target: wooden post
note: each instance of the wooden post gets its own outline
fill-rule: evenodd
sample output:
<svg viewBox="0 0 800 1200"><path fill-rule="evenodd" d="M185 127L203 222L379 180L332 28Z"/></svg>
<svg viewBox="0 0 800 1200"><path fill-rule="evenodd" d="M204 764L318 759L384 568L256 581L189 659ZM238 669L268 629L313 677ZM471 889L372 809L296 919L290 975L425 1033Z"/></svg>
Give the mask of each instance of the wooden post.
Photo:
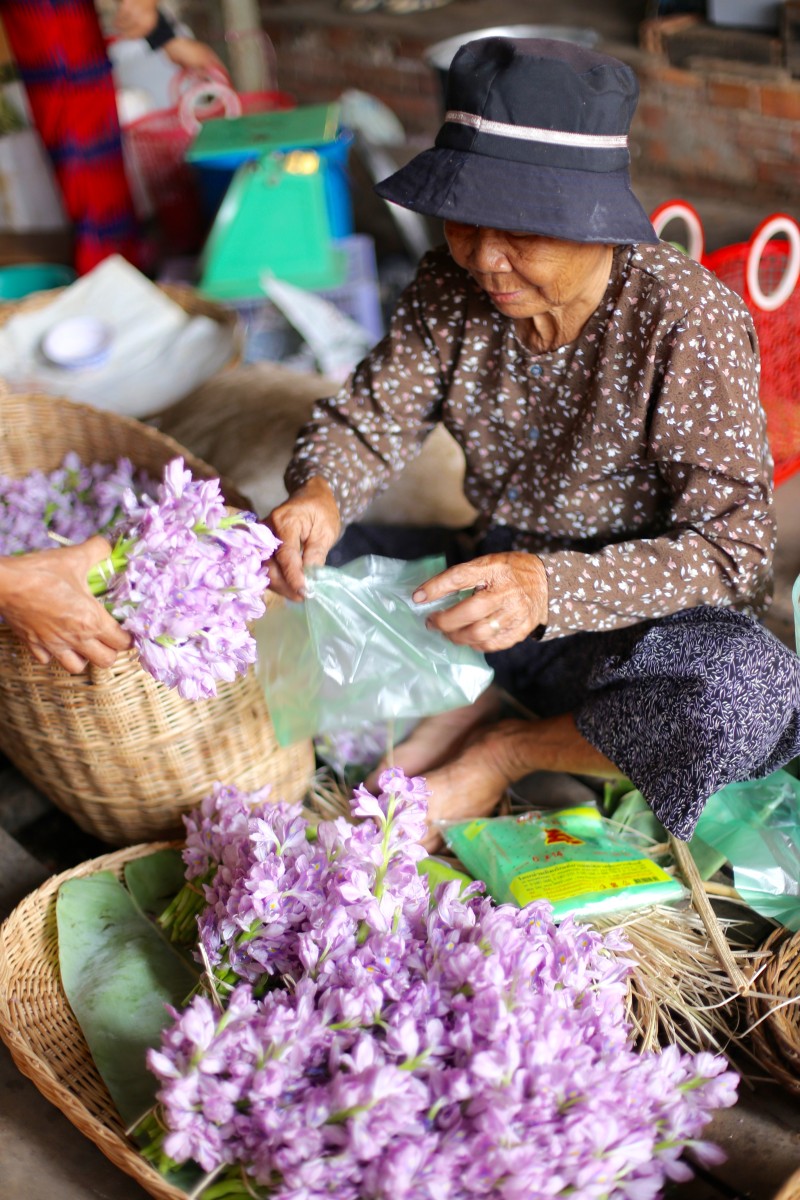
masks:
<svg viewBox="0 0 800 1200"><path fill-rule="evenodd" d="M261 28L258 0L222 0L221 4L225 37L233 82L238 92L249 92L275 90L277 86L277 77L275 55L271 41Z"/></svg>

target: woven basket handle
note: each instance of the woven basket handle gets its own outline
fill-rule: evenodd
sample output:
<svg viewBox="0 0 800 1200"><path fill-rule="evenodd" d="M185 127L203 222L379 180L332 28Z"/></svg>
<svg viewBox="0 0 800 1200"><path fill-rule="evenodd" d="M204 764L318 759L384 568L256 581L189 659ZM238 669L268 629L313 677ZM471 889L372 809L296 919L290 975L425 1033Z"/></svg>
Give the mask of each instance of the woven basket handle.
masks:
<svg viewBox="0 0 800 1200"><path fill-rule="evenodd" d="M651 221L657 235L661 237L664 229L671 223L675 221L682 221L687 233L687 251L690 257L699 262L703 259L705 246L703 229L700 217L696 210L687 202L679 200L672 200L659 205L651 215Z"/></svg>
<svg viewBox="0 0 800 1200"><path fill-rule="evenodd" d="M800 229L795 221L786 214L779 213L767 218L757 229L750 240L746 264L746 284L749 297L756 306L766 312L776 311L793 295L800 273ZM772 293L767 294L762 290L759 277L761 259L767 243L778 234L785 235L789 243L789 255L782 279Z"/></svg>

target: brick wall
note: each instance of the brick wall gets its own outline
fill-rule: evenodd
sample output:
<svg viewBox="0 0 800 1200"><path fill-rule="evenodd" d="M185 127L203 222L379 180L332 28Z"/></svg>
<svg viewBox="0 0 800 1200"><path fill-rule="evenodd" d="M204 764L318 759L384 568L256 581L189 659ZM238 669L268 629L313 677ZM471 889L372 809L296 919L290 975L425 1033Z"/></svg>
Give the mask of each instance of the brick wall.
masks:
<svg viewBox="0 0 800 1200"><path fill-rule="evenodd" d="M279 86L304 102L317 102L331 99L347 88L363 90L379 98L395 112L409 135L430 136L439 126L441 115L439 86L435 74L422 59L428 41L411 39L358 27L311 25L286 21L270 23L268 9L264 14L264 28L274 43L279 65Z"/></svg>
<svg viewBox="0 0 800 1200"><path fill-rule="evenodd" d="M635 172L674 178L677 187L709 184L764 193L773 203L783 198L800 202L800 83L778 66L707 60L694 60L690 69L671 65L665 54L624 44L603 47L631 64L640 79L641 99L630 137ZM397 114L412 141L431 139L439 125L442 111L438 77L423 57L428 42L375 29L294 22L285 18L271 22L268 9L263 11L264 25L278 54L280 87L307 103L328 100L347 88L358 88L377 96Z"/></svg>
<svg viewBox="0 0 800 1200"><path fill-rule="evenodd" d="M633 65L640 80L640 101L632 133L632 151L640 168L667 175L688 183L708 181L741 189L763 191L777 198L800 200L800 83L780 67L759 67L727 61L697 61L688 69L672 66L661 57L617 46L614 51Z"/></svg>

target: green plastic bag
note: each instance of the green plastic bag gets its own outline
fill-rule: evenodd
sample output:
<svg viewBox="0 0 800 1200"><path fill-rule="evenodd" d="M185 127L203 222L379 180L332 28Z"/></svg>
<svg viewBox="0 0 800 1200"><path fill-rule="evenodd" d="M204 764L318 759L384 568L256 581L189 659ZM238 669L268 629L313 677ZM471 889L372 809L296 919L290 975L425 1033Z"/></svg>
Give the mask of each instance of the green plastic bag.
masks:
<svg viewBox="0 0 800 1200"><path fill-rule="evenodd" d="M693 841L699 841L723 855L732 865L736 891L759 915L776 920L794 932L800 930L800 781L781 769L764 779L730 784L709 798L697 825Z"/></svg>
<svg viewBox="0 0 800 1200"><path fill-rule="evenodd" d="M617 834L595 808L581 807L552 811L532 811L518 816L498 817L442 825L447 844L473 878L484 880L489 895L499 903L512 903L522 907L535 900L548 900L553 906L554 919L559 920L570 914L593 915L682 899L686 891L632 841Z"/></svg>
<svg viewBox="0 0 800 1200"><path fill-rule="evenodd" d="M461 594L426 604L415 604L410 598L418 586L446 568L443 555L409 561L366 555L340 568L322 567L308 569L306 603L275 606L254 627L258 650L258 670L278 742L284 746L310 736L350 729L377 721L425 717L471 703L487 688L494 676L483 655L469 647L456 645L437 631L426 628L426 616L456 604Z"/></svg>

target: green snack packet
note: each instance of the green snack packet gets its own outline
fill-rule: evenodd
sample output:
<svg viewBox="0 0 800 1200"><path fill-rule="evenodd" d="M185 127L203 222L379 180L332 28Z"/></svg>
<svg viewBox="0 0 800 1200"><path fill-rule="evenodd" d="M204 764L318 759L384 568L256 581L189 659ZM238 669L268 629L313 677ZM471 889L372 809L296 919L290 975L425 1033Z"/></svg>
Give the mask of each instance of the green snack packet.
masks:
<svg viewBox="0 0 800 1200"><path fill-rule="evenodd" d="M455 869L447 863L436 857L430 856L421 860L417 864L418 873L427 877L432 896L439 884L452 882L454 880L460 881L462 886L461 890L472 883L471 877Z"/></svg>
<svg viewBox="0 0 800 1200"><path fill-rule="evenodd" d="M499 817L447 824L441 830L449 847L472 876L485 882L489 895L499 903L513 903L522 907L535 900L548 900L552 905L556 921L570 914L594 915L677 900L685 897L684 887L644 854L640 847L616 833L596 809L587 806L554 811L534 811L517 816Z"/></svg>

